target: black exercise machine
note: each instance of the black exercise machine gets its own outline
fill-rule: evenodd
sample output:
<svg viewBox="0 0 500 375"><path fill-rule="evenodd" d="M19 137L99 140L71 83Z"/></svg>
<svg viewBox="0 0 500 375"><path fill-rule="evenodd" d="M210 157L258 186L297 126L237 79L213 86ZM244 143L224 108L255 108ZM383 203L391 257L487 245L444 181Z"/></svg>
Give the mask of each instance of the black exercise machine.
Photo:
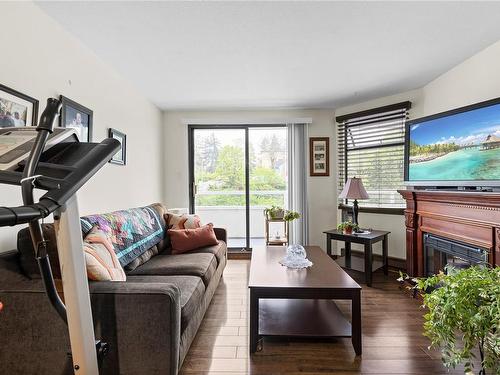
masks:
<svg viewBox="0 0 500 375"><path fill-rule="evenodd" d="M36 257L47 295L58 314L68 325L74 374L97 375L99 363L108 350L107 344L95 339L83 248L76 193L97 171L103 167L120 148L120 143L117 139L108 138L99 143L80 143L74 130L69 128L54 128L62 104L57 100L50 97L37 127L0 128L0 184L16 185L21 186L23 206L15 207L0 207L0 227L28 224L33 242ZM40 221L53 213L65 300L64 304L56 291L47 252L47 245L42 232ZM36 203L33 194L35 188L47 191Z"/></svg>

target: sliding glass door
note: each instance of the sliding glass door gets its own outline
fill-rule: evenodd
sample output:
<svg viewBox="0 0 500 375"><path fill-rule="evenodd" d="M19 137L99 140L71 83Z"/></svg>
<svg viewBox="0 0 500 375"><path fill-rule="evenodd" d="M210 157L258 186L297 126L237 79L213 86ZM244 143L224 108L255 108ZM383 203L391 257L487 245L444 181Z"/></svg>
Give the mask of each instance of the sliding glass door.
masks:
<svg viewBox="0 0 500 375"><path fill-rule="evenodd" d="M206 129L193 129L193 154L194 170L192 184L193 184L191 200L192 204L191 211L199 215L204 222L211 222L220 227L225 227L229 233L228 246L244 248L247 244L246 239L247 234L245 204L246 206L245 137L245 129Z"/></svg>
<svg viewBox="0 0 500 375"><path fill-rule="evenodd" d="M212 222L217 226L226 227L228 234L228 248L238 250L248 250L255 246L265 244L264 216L263 212L266 207L276 206L287 207L287 134L285 126L204 126L189 126L190 170L190 211L199 215L203 222Z"/></svg>

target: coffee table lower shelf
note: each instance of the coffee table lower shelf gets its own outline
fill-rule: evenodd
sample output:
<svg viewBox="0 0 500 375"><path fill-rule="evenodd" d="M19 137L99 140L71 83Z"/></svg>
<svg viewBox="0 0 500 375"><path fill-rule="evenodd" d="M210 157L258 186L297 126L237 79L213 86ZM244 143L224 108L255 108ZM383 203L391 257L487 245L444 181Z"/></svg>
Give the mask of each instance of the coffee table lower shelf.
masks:
<svg viewBox="0 0 500 375"><path fill-rule="evenodd" d="M361 296L361 287L336 263L319 247L312 246L306 247L308 256L315 266L306 269L291 270L281 266L279 262L286 254L286 247L269 247L252 252L249 281L249 352L254 353L263 348L262 337L288 337L322 339L350 337L356 355L362 355ZM341 300L351 305L351 323L345 318L335 302Z"/></svg>
<svg viewBox="0 0 500 375"><path fill-rule="evenodd" d="M289 299L260 299L259 304L259 336L266 336L294 337L315 338L340 337L351 337L352 333L351 324L344 316L333 300Z"/></svg>

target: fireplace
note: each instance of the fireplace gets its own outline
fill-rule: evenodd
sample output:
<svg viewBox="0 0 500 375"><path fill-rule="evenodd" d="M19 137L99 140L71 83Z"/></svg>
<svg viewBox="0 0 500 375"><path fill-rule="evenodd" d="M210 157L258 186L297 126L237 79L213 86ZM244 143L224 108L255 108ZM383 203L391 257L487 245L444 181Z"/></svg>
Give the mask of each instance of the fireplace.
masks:
<svg viewBox="0 0 500 375"><path fill-rule="evenodd" d="M444 191L407 189L399 191L406 201L405 217L406 235L406 263L407 273L411 276L421 277L440 270L447 262L453 262L457 265L463 261L467 264L476 264L484 261L485 256L491 266L500 266L500 192L460 191ZM432 241L427 235L432 235L438 245L437 253L428 256L424 239ZM450 254L449 249L458 250L457 254ZM456 244L453 247L449 242Z"/></svg>
<svg viewBox="0 0 500 375"><path fill-rule="evenodd" d="M488 264L488 251L482 248L473 246L427 233L423 234L424 255L425 259L424 268L424 272L425 276L430 276L441 271L446 271L446 266L451 266L457 269L462 268L466 268L475 265L483 265Z"/></svg>

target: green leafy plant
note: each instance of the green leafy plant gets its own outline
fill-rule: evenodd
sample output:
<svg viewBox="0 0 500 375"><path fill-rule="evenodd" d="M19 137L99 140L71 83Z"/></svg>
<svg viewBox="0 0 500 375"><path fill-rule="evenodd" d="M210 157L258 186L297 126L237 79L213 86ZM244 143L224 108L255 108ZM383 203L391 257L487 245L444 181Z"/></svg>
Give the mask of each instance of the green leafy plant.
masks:
<svg viewBox="0 0 500 375"><path fill-rule="evenodd" d="M476 266L456 271L448 266L447 274L441 273L426 279L417 279L417 288L423 292L424 306L428 308L428 312L424 316L424 333L431 341L431 347L437 347L441 349L443 363L448 368L463 364L467 373L471 372L474 366L473 361L476 357L474 349L479 348L481 367L479 374L486 375L486 371L491 370L494 375L500 374L500 267L492 268Z"/></svg>
<svg viewBox="0 0 500 375"><path fill-rule="evenodd" d="M351 221L346 221L339 224L338 223L337 229L347 233L351 233L354 230L358 230L359 228L359 226Z"/></svg>
<svg viewBox="0 0 500 375"><path fill-rule="evenodd" d="M284 217L284 220L290 222L292 221L300 218L300 214L298 212L290 210L286 210Z"/></svg>

